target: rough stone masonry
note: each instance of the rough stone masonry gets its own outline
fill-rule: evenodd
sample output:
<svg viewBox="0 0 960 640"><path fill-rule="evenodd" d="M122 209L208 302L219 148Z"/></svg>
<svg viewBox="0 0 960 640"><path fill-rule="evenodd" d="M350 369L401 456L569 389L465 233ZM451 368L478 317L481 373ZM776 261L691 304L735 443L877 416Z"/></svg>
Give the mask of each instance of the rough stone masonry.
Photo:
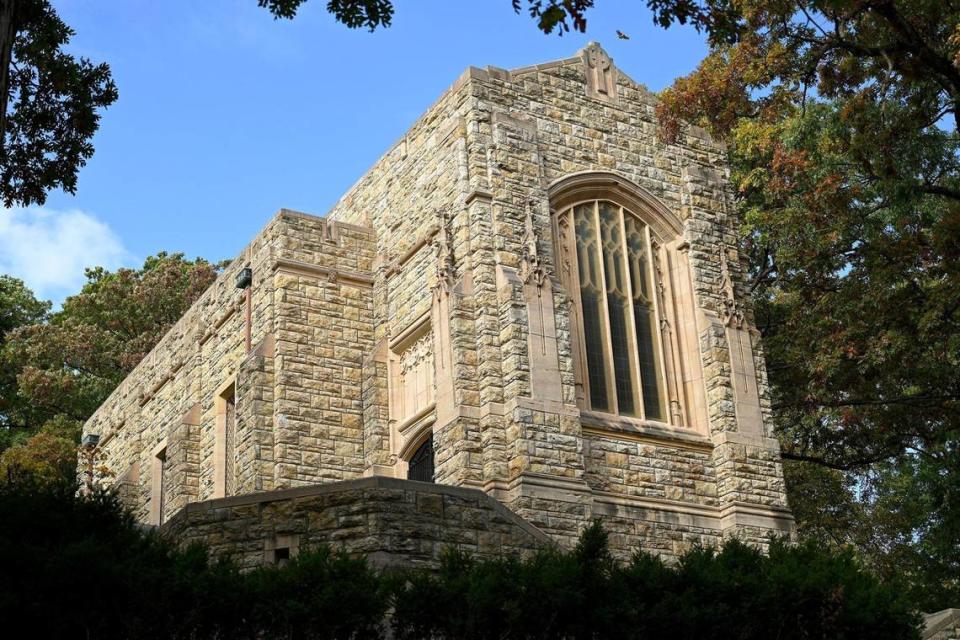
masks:
<svg viewBox="0 0 960 640"><path fill-rule="evenodd" d="M251 564L295 555L301 541L354 543L351 550L387 552L392 562L430 557L445 543L482 553L512 553L546 544L570 545L588 521L602 519L619 554L641 548L671 558L694 543L712 544L734 535L762 545L770 535L792 532L777 443L771 434L769 395L760 342L746 300L724 148L690 125L675 145L659 140L654 96L619 70L599 45L591 44L572 58L517 69L469 68L324 218L282 209L86 423L84 434L98 437L95 454L111 472L98 481L115 485L142 522L162 526L184 540L203 539Z"/></svg>

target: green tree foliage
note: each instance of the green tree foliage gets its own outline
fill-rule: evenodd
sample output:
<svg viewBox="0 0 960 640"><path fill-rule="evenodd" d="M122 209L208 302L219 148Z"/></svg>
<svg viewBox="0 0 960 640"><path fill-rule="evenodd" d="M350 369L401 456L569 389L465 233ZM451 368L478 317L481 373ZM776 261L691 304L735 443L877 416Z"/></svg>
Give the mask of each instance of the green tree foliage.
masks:
<svg viewBox="0 0 960 640"><path fill-rule="evenodd" d="M387 595L382 589L380 579L365 561L322 549L306 554L282 568L269 567L243 575L228 561L213 562L201 547L179 549L155 533L143 531L110 494L102 493L80 498L71 484L41 488L30 484L0 485L0 547L4 556L0 565L0 611L6 637L63 638L142 638L146 639L249 638L377 638L387 607Z"/></svg>
<svg viewBox="0 0 960 640"><path fill-rule="evenodd" d="M17 328L42 321L49 311L51 303L37 300L32 291L20 280L4 275L0 275L0 350L7 335ZM0 453L14 443L14 435L27 433L22 429L29 422L30 406L17 392L16 372L12 367L6 366L0 358Z"/></svg>
<svg viewBox="0 0 960 640"><path fill-rule="evenodd" d="M78 171L93 154L92 138L99 126L100 112L114 102L118 95L106 63L95 64L67 53L65 48L74 32L60 19L48 0L0 0L0 198L5 206L44 203L49 190L59 188L71 193L75 192Z"/></svg>
<svg viewBox="0 0 960 640"><path fill-rule="evenodd" d="M525 11L535 20L539 29L548 34L556 31L559 35L572 29L582 32L586 30L586 11L593 7L595 0L510 0L513 9L517 14ZM372 32L379 27L390 27L394 14L393 0L328 0L326 9L340 22L351 28L366 28ZM259 6L266 8L276 17L289 19L294 18L299 8L308 0L257 0Z"/></svg>
<svg viewBox="0 0 960 640"><path fill-rule="evenodd" d="M249 616L266 635L250 637L292 638L350 638L361 640L380 638L389 600L387 584L364 560L353 558L324 546L301 554L282 567L268 567L246 576L247 592L253 595Z"/></svg>
<svg viewBox="0 0 960 640"><path fill-rule="evenodd" d="M0 346L0 445L0 470L24 466L46 477L63 468L63 454L75 445L80 426L216 278L220 267L202 259L188 260L181 254L160 254L148 258L141 269L122 268L112 272L99 267L87 270L87 282L79 293L67 299L60 310L48 315L49 303L39 303L18 280L0 279L0 319L12 328L4 332Z"/></svg>
<svg viewBox="0 0 960 640"><path fill-rule="evenodd" d="M717 550L693 548L672 566L642 553L626 564L617 563L609 554L606 535L598 524L586 529L574 551L546 550L523 559L479 560L452 550L446 555L439 570L376 571L365 561L325 547L305 551L285 565L265 567L243 574L230 561L212 561L201 547L179 549L154 532L143 531L109 493L79 496L72 485L42 488L23 483L0 488L0 615L10 637L317 639L386 637L389 624L395 638L476 639L677 638L681 640L743 639L906 640L918 637L918 619L894 585L884 585L862 568L850 553L819 550L814 543L793 547L774 542L768 555L734 540Z"/></svg>
<svg viewBox="0 0 960 640"><path fill-rule="evenodd" d="M741 638L905 639L917 637L917 620L899 591L865 572L849 552L825 552L812 542L796 547L773 541L769 555L733 539L718 549L695 548L684 554L676 565L668 565L648 554L638 554L625 566L610 558L605 532L596 524L585 530L574 552L544 551L524 560L478 561L458 552L448 553L438 574L412 572L395 595L394 630L397 638L493 639L498 638L672 638L698 640Z"/></svg>
<svg viewBox="0 0 960 640"><path fill-rule="evenodd" d="M202 259L188 260L181 254L161 254L146 259L141 269L122 268L112 272L99 267L87 270L87 281L80 293L66 299L60 311L51 314L48 321L25 325L7 334L4 349L5 360L18 374L19 394L29 399L33 406L43 408L51 416L61 414L77 420L86 420L94 411L213 281L218 273L218 267Z"/></svg>
<svg viewBox="0 0 960 640"><path fill-rule="evenodd" d="M788 467L789 493L803 536L856 545L884 576L907 575L914 595L930 609L954 605L960 598L960 282L960 8L953 0L793 0L772 3L758 0L647 0L660 24L688 23L707 34L712 50L696 71L664 92L659 110L666 139L683 137L683 120L696 122L728 142L738 203L744 224L744 249L750 256L757 322L764 336L777 426Z"/></svg>
<svg viewBox="0 0 960 640"><path fill-rule="evenodd" d="M41 487L60 485L76 477L78 464L78 442L81 429L81 423L62 416L58 416L49 420L39 429L33 432L24 431L25 435L17 442L0 453L0 483L15 484L26 481Z"/></svg>

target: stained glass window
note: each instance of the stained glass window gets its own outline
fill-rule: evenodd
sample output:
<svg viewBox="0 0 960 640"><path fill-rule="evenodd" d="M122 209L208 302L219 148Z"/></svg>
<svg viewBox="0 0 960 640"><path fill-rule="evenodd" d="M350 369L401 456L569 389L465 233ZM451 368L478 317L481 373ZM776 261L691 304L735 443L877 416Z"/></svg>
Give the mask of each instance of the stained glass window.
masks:
<svg viewBox="0 0 960 640"><path fill-rule="evenodd" d="M586 371L585 385L590 409L659 421L667 421L665 383L659 314L657 299L659 283L653 242L648 226L629 211L610 201L597 200L576 205L560 215L572 217L580 301L580 310Z"/></svg>

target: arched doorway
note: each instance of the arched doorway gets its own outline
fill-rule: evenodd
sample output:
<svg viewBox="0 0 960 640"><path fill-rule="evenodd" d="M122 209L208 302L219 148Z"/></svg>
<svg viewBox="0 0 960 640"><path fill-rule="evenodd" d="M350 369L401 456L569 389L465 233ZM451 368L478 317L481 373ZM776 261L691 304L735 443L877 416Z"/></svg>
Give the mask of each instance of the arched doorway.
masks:
<svg viewBox="0 0 960 640"><path fill-rule="evenodd" d="M408 479L425 482L434 482L434 461L433 438L431 434L415 451L410 458L408 466Z"/></svg>

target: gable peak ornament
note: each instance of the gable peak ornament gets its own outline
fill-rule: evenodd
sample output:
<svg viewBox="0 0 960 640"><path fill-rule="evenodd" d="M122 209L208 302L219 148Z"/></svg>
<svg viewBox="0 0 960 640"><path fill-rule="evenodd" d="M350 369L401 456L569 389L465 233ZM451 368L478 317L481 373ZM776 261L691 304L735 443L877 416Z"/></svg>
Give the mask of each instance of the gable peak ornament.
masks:
<svg viewBox="0 0 960 640"><path fill-rule="evenodd" d="M581 52L586 74L586 92L589 97L605 100L612 101L617 100L617 93L616 84L617 72L612 59L598 43L592 41Z"/></svg>

